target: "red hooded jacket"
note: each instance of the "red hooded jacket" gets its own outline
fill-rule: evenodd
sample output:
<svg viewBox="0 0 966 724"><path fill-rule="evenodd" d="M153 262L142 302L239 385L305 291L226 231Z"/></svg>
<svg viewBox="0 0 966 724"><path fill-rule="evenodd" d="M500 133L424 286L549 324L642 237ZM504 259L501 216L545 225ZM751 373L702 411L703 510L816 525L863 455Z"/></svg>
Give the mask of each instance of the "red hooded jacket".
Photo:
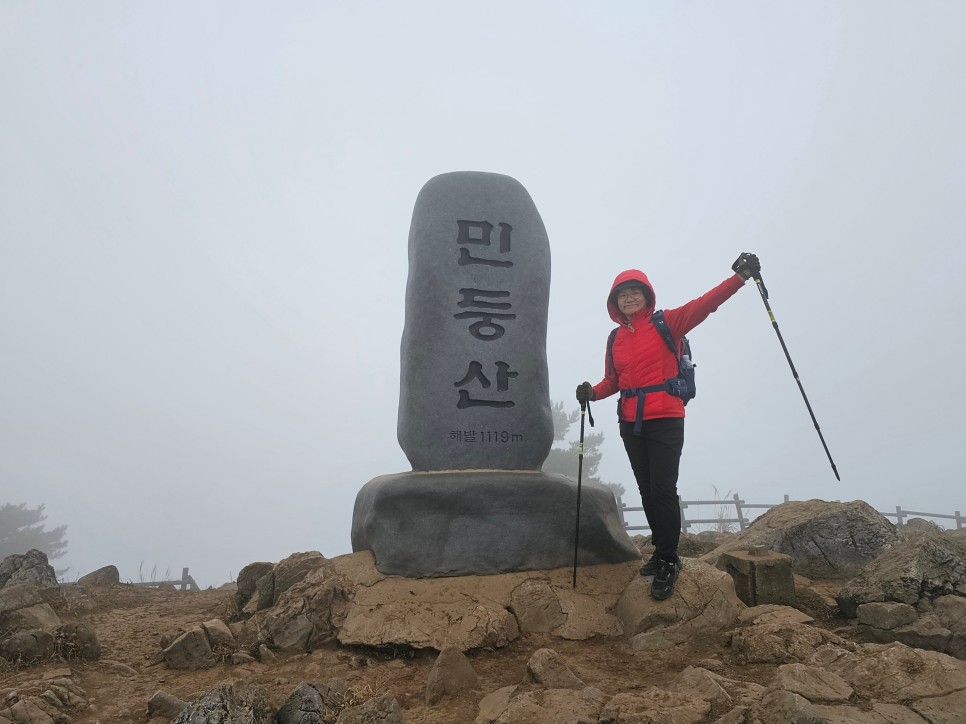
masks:
<svg viewBox="0 0 966 724"><path fill-rule="evenodd" d="M596 401L608 397L622 390L658 385L678 375L677 360L650 319L655 307L656 296L652 286L644 273L634 268L620 273L615 279L607 298L607 307L610 317L620 325L613 343L613 367L605 356L605 378L593 388ZM675 343L705 319L743 286L744 281L739 275L734 275L703 295L678 308L665 310L665 318ZM640 282L650 290L650 303L628 319L618 310L614 293L617 286L632 281ZM644 419L686 416L683 400L661 390L645 395ZM635 396L621 400L618 417L625 421L635 421L638 401Z"/></svg>

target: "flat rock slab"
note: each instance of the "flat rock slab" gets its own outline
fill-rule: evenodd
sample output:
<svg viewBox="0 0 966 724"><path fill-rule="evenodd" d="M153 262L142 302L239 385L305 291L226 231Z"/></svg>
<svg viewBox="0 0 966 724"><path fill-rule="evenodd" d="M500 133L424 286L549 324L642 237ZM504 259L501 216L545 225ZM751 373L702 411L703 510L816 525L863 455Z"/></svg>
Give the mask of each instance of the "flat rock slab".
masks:
<svg viewBox="0 0 966 724"><path fill-rule="evenodd" d="M573 565L577 502L577 482L565 476L525 471L448 471L435 473L415 472L381 476L367 483L358 494L353 515L352 544L354 551L371 550L381 573L412 578L495 574L517 571L553 569ZM638 560L640 555L621 524L613 492L602 486L582 484L581 495L578 564L582 566Z"/></svg>

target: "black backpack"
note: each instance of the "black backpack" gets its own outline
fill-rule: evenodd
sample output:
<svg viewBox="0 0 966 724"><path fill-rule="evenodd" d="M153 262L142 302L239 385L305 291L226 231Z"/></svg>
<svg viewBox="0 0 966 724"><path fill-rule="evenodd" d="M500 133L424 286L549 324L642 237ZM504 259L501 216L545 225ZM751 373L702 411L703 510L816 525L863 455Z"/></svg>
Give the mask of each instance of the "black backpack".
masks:
<svg viewBox="0 0 966 724"><path fill-rule="evenodd" d="M666 380L667 392L682 399L685 405L696 396L695 375L695 365L692 361L690 344L687 337L682 337L679 349L675 346L671 332L665 319L663 310L655 310L651 316L651 321L657 329L667 345L677 358L678 364L678 377ZM607 360L609 371L613 370L613 344L619 328L615 328L609 335L607 346Z"/></svg>

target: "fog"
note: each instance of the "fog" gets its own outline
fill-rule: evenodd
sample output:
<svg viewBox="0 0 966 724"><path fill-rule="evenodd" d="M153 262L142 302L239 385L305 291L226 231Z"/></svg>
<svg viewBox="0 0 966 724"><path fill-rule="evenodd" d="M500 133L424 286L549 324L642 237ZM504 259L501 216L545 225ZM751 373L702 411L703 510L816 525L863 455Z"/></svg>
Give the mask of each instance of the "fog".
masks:
<svg viewBox="0 0 966 724"><path fill-rule="evenodd" d="M548 230L553 259L548 344L551 396L572 405L576 383L601 380L608 331L605 296L616 273L631 267L647 271L661 307L677 307L723 281L740 251L757 252L776 318L842 478L836 481L761 300L749 284L690 335L698 368L698 396L690 405L679 489L686 500L733 492L756 504L792 499L865 500L880 510L963 511L963 325L966 212L966 6L958 2L496 2L476 3L410 2L0 3L0 503L46 504L47 527L68 524L67 580L112 563L126 581L187 567L202 587L229 581L245 564L315 549L330 557L349 552L354 495L370 478L411 468L395 440L408 230L416 194L435 174L468 170L508 174L528 188ZM600 478L626 486L628 505L640 504L617 431L613 399L592 406L604 438Z"/></svg>

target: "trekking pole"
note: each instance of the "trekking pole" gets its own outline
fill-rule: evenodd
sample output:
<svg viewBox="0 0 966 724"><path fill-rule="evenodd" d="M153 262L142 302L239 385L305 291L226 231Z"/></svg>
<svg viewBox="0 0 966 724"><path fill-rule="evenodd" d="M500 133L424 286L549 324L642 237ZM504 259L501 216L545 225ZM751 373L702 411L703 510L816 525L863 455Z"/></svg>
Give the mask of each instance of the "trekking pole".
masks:
<svg viewBox="0 0 966 724"><path fill-rule="evenodd" d="M584 428L585 411L589 418L591 426L594 425L592 415L589 410L589 402L580 401L580 433L578 449L577 505L576 522L575 527L574 558L572 584L572 589L576 588L580 513L582 469L584 450Z"/></svg>
<svg viewBox="0 0 966 724"><path fill-rule="evenodd" d="M794 378L797 384L831 466L837 480L841 480L817 420L808 399L796 369L793 363L773 312L768 301L768 292L759 273L753 277L780 343Z"/></svg>

